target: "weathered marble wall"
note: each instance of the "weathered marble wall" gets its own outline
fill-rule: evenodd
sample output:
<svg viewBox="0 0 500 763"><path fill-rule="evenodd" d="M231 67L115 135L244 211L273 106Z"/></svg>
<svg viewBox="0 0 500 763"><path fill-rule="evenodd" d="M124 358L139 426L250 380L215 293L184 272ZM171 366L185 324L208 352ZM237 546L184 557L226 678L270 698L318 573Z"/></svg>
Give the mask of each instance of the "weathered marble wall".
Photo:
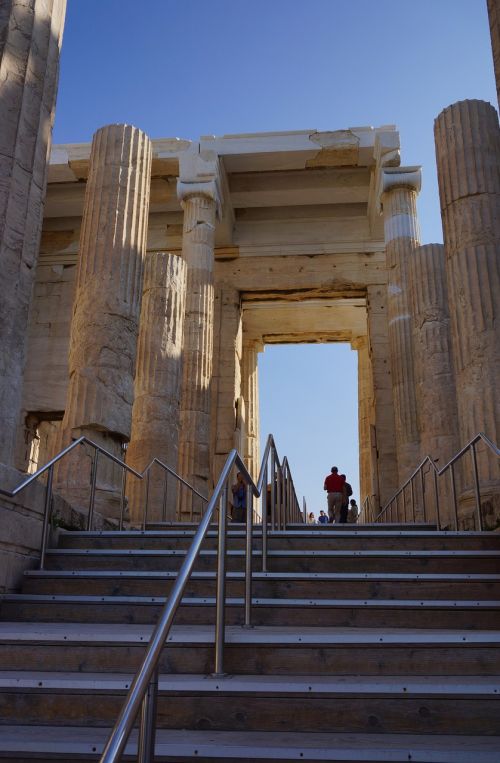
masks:
<svg viewBox="0 0 500 763"><path fill-rule="evenodd" d="M0 463L13 464L21 410L28 316L35 274L42 223L46 178L46 167L50 150L59 68L59 57L66 6L66 0L3 0L0 6L0 260L0 413L2 428L0 439Z"/></svg>

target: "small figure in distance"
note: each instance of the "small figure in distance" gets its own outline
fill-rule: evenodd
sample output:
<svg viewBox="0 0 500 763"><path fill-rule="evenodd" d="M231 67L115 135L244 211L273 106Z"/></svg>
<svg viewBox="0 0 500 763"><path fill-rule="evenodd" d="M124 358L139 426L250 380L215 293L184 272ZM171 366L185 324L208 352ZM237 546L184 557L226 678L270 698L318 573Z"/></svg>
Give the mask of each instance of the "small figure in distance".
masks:
<svg viewBox="0 0 500 763"><path fill-rule="evenodd" d="M232 514L232 522L237 522L241 523L246 521L246 485L242 473L238 471L237 475L236 482L231 488L232 492L232 503L233 507Z"/></svg>
<svg viewBox="0 0 500 763"><path fill-rule="evenodd" d="M318 524L328 524L328 517L324 511L320 509L320 513L318 519Z"/></svg>
<svg viewBox="0 0 500 763"><path fill-rule="evenodd" d="M316 524L315 516L313 512L311 512L308 514L307 523L310 524Z"/></svg>
<svg viewBox="0 0 500 763"><path fill-rule="evenodd" d="M338 474L338 468L335 466L331 468L331 474L327 475L324 482L324 490L327 491L327 499L330 522L340 522L341 509L344 496L344 488L345 480L342 476Z"/></svg>
<svg viewBox="0 0 500 763"><path fill-rule="evenodd" d="M348 513L347 522L356 524L359 516L359 509L355 500L356 499L351 499L349 508Z"/></svg>
<svg viewBox="0 0 500 763"><path fill-rule="evenodd" d="M340 523L346 523L348 520L349 498L353 495L352 487L346 480L346 475L344 474L339 475L344 479L344 492L341 510Z"/></svg>

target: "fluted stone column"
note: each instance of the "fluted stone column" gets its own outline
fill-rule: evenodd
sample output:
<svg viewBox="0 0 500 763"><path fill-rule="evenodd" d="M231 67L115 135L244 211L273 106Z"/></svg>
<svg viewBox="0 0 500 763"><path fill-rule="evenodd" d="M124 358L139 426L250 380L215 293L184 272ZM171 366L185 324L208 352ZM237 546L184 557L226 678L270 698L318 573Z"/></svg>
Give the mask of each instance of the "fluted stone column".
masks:
<svg viewBox="0 0 500 763"><path fill-rule="evenodd" d="M419 440L414 372L408 267L409 261L420 241L420 237L416 207L417 194L420 189L421 177L420 168L411 167L387 168L382 170L382 197L388 276L388 320L390 355L394 400L398 468L399 482L404 481L418 464L419 452Z"/></svg>
<svg viewBox="0 0 500 763"><path fill-rule="evenodd" d="M18 427L20 423L28 314L36 268L43 215L43 207L58 79L59 59L67 0L3 0L0 4L0 309L0 462L12 465Z"/></svg>
<svg viewBox="0 0 500 763"><path fill-rule="evenodd" d="M414 336L415 379L419 414L421 445L421 457L429 455L442 467L458 449L457 432L457 411L451 340L450 319L446 278L444 246L440 244L429 244L417 248L410 262L410 274Z"/></svg>
<svg viewBox="0 0 500 763"><path fill-rule="evenodd" d="M111 125L99 129L93 137L81 233L76 290L70 337L69 364L70 377L63 426L63 438L67 441L83 434L98 442L118 456L122 456L122 445L130 440L136 350L147 230L152 149L150 140L140 129L127 125ZM71 462L62 462L57 477L58 488L71 500L81 502L88 499L88 458L80 447ZM97 484L100 508L110 516L118 511L117 491L120 485L120 475L107 459L102 458L98 473Z"/></svg>
<svg viewBox="0 0 500 763"><path fill-rule="evenodd" d="M420 459L430 456L441 469L458 450L458 416L452 353L450 319L446 275L444 245L430 244L418 248L411 259L410 268L414 346L415 376L421 443ZM453 526L454 518L448 474L440 479L440 517L444 526ZM429 476L426 485L426 500L428 512L434 503L433 487Z"/></svg>
<svg viewBox="0 0 500 763"><path fill-rule="evenodd" d="M369 497L371 507L375 508L378 503L378 494L376 452L372 438L372 434L374 418L374 401L373 378L367 336L357 338L351 342L351 347L357 351L358 359L358 419L359 453L360 491L359 501L361 505L366 497Z"/></svg>
<svg viewBox="0 0 500 763"><path fill-rule="evenodd" d="M245 461L248 465L249 471L254 480L258 479L260 466L259 398L258 367L258 354L262 349L262 344L254 340L243 339L242 368L242 391L245 402L246 422L246 432L244 454Z"/></svg>
<svg viewBox="0 0 500 763"><path fill-rule="evenodd" d="M141 472L155 457L176 471L178 456L179 418L182 367L182 351L186 282L186 264L182 258L171 253L157 252L146 255L142 302L138 342L131 438L127 451L127 463L136 470ZM171 522L176 520L177 481L171 477L166 478L165 471L155 465L150 471L148 503L148 519L160 522L165 508L165 519ZM132 521L142 522L146 496L146 483L132 477L127 482L127 494L129 501L129 514Z"/></svg>
<svg viewBox="0 0 500 763"><path fill-rule="evenodd" d="M178 194L184 210L182 255L187 265L187 277L184 339L182 393L181 401L179 451L179 474L203 495L208 496L210 477L210 404L213 358L214 289L213 280L215 223L219 199L215 163L198 160L185 176L181 175L178 185ZM179 507L179 519L188 520L201 515L204 504L187 491L182 491ZM208 166L203 173L199 171L199 164Z"/></svg>
<svg viewBox="0 0 500 763"><path fill-rule="evenodd" d="M481 430L497 444L500 439L500 397L498 393L498 381L500 377L500 296L499 281L500 221L500 134L496 110L486 102L474 100L455 103L442 111L434 123L439 187L445 246L457 395L460 445L464 444ZM486 456L478 460L484 490L492 494L498 491L498 464L495 458Z"/></svg>
<svg viewBox="0 0 500 763"><path fill-rule="evenodd" d="M500 4L499 0L487 0L492 50L497 92L497 100L500 105Z"/></svg>

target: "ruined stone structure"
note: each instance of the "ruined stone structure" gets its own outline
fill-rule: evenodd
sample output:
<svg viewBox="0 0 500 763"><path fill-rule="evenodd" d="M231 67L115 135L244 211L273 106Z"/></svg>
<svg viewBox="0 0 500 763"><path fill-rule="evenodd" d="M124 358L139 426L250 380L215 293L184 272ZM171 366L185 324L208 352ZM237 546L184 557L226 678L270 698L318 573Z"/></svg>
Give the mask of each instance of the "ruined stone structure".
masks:
<svg viewBox="0 0 500 763"><path fill-rule="evenodd" d="M427 453L442 465L457 448L480 430L498 442L498 250L500 236L499 135L497 114L489 104L471 100L446 108L436 121L436 146L445 244L421 246L416 206L421 181L420 168L400 166L399 132L392 126L203 137L197 141L166 138L152 141L134 126L112 125L98 129L91 144L55 146L46 167L65 3L21 3L11 0L0 13L0 73L12 89L12 109L2 110L3 172L8 180L0 197L0 243L4 265L2 290L0 413L3 421L0 460L32 471L73 438L85 433L141 472L156 456L207 496L230 449L241 449L255 477L259 467L258 355L270 343L349 342L359 359L359 416L361 496L375 509L385 502ZM151 472L148 489L158 517L191 519L200 515L203 504L182 491L170 493L162 470ZM83 449L57 468L56 488L76 506L88 492L90 458ZM121 474L102 458L97 471L97 496L106 515L117 516ZM130 515L138 522L145 486L128 479L127 492ZM498 491L494 460L481 465L481 481L489 496ZM494 56L498 60L496 3L489 3ZM36 87L25 79L29 56L40 64ZM12 77L9 45L24 50ZM22 118L29 101L41 122ZM40 212L48 175L42 230Z"/></svg>
<svg viewBox="0 0 500 763"><path fill-rule="evenodd" d="M197 142L169 139L151 141L133 127L111 126L97 131L93 144L57 146L52 152L44 224L28 344L36 348L42 331L46 353L30 352L24 375L24 426L43 428L44 440L37 458L43 463L69 435L87 434L118 454L127 446L129 464L141 471L156 455L207 496L231 447L241 448L255 477L259 468L258 356L267 343L349 342L359 358L359 411L361 500L368 496L374 508L384 503L427 453L443 464L463 440L483 429L496 439L487 412L494 413L484 394L478 404L455 396L455 376L465 372L457 364L458 340L466 341L467 332L449 303L458 287L449 267L446 276L442 246L421 247L416 208L421 168L400 166L399 137L394 126L355 128L322 133L308 131L204 138ZM156 511L188 519L199 515L203 504L184 492L163 498L164 474L154 468L149 485ZM113 468L101 466L97 486L103 496L116 499L119 477ZM128 479L127 491L131 515L137 519L146 486ZM451 214L455 197L443 201L447 261L452 262ZM80 485L60 469L57 484L66 497L78 498ZM488 106L477 106L479 119L491 133L499 130ZM71 473L89 484L84 453ZM457 404L472 419L457 432ZM482 315L494 301L483 289ZM481 333L488 358L493 334ZM54 380L50 388L36 384L41 377ZM142 286L142 259L146 259L146 280ZM488 186L488 205L497 196ZM120 162L126 172L112 174ZM140 322L140 290L144 289ZM463 356L474 365L470 351Z"/></svg>

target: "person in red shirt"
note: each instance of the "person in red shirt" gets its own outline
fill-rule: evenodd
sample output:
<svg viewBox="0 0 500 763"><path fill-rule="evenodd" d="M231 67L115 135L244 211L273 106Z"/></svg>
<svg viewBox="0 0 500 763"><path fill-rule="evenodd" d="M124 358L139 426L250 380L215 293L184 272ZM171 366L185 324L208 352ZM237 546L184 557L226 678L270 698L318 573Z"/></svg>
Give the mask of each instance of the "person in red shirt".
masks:
<svg viewBox="0 0 500 763"><path fill-rule="evenodd" d="M340 523L341 509L344 498L345 490L345 477L338 474L338 468L334 466L331 469L331 473L325 478L324 489L327 493L328 512L331 522Z"/></svg>

